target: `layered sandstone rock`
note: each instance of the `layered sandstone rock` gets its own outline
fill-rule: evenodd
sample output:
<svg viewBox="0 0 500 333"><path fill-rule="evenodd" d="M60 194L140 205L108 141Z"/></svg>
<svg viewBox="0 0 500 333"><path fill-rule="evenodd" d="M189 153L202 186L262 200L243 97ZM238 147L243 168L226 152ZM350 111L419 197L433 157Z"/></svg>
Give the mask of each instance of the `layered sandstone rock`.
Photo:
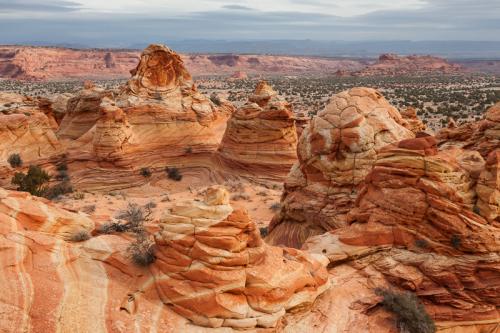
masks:
<svg viewBox="0 0 500 333"><path fill-rule="evenodd" d="M445 59L432 56L413 55L407 56L401 56L394 54L381 54L377 62L353 74L357 76L385 76L409 74L418 74L420 75L433 73L450 74L462 72L462 67L456 64L452 64Z"/></svg>
<svg viewBox="0 0 500 333"><path fill-rule="evenodd" d="M428 136L415 139L405 140L382 149L357 199L356 206L348 215L349 226L310 239L304 247L311 251L326 254L331 262L330 266L346 265L361 271L361 275L384 278L389 285L414 292L423 300L430 314L435 320L457 328L463 326L469 329L490 329L498 324L500 299L498 291L500 279L500 230L495 215L494 192L499 189L495 173L498 167L498 158L493 154L484 167L484 162L478 153L459 149L438 151L435 138ZM478 185L479 202L486 201L488 208L483 204L476 205L475 174L483 168Z"/></svg>
<svg viewBox="0 0 500 333"><path fill-rule="evenodd" d="M259 177L279 180L283 179L297 159L296 147L297 143L297 132L291 105L282 99L266 82L262 81L258 85L246 104L233 113L229 121L223 138L218 150L218 155L225 166L234 171Z"/></svg>
<svg viewBox="0 0 500 333"><path fill-rule="evenodd" d="M148 268L136 266L132 263L127 249L133 238L128 233L90 236L96 223L84 214L68 212L43 199L33 197L28 194L0 189L0 280L4 289L0 296L0 328L1 332L127 332L132 328L148 331L214 333L213 327L224 326L223 332L234 332L242 328L274 327L287 310L308 309L319 294L329 287L324 256L309 255L297 250L270 247L264 244L255 226L244 211L232 209L228 202L228 193L221 189L208 189L206 201L177 205L160 222L161 230L155 236L158 259Z"/></svg>
<svg viewBox="0 0 500 333"><path fill-rule="evenodd" d="M477 204L477 208L480 214L486 218L490 223L494 224L498 227L500 227L500 148L492 152L491 152L487 159L485 168L481 173L477 183L476 189L478 197Z"/></svg>
<svg viewBox="0 0 500 333"><path fill-rule="evenodd" d="M100 104L105 97L112 97L113 93L97 87L87 84L78 94L67 101L67 109L66 111L58 132L58 137L76 140L93 128L100 116Z"/></svg>
<svg viewBox="0 0 500 333"><path fill-rule="evenodd" d="M401 110L401 115L403 118L408 124L406 127L416 134L420 132L422 132L426 130L426 126L418 116L416 111L413 107L409 107L402 111Z"/></svg>
<svg viewBox="0 0 500 333"><path fill-rule="evenodd" d="M160 223L161 232L155 237L158 248L157 259L152 268L156 286L163 302L172 306L174 310L199 325L213 327L223 326L237 328L273 327L286 311L293 308L308 306L328 287L326 270L322 265L311 257L297 250L267 246L262 240L256 227L245 211L233 209L229 204L229 194L223 189L215 187L208 189L205 202L198 201L175 205Z"/></svg>
<svg viewBox="0 0 500 333"><path fill-rule="evenodd" d="M461 147L470 150L477 150L486 159L491 152L500 147L500 102L499 102L487 110L486 114L484 119L478 122L470 122L458 127L456 126L448 126L437 133L436 138L440 141L439 145L444 148L449 147Z"/></svg>
<svg viewBox="0 0 500 333"><path fill-rule="evenodd" d="M23 161L30 162L42 158L48 157L58 152L61 148L59 141L54 132L54 128L57 124L52 116L50 106L45 100L36 100L16 94L10 94L2 93L0 96L0 165L7 164L7 160L10 155L14 153L20 154Z"/></svg>
<svg viewBox="0 0 500 333"><path fill-rule="evenodd" d="M299 247L310 236L344 226L346 215L354 205L360 187L375 161L378 150L390 143L413 137L413 133L404 127L406 123L396 109L377 91L369 88L355 88L333 96L326 108L315 117L304 131L299 141L298 150L299 162L293 166L286 181L282 202L282 210L273 220L270 227L271 231L268 239L271 243Z"/></svg>

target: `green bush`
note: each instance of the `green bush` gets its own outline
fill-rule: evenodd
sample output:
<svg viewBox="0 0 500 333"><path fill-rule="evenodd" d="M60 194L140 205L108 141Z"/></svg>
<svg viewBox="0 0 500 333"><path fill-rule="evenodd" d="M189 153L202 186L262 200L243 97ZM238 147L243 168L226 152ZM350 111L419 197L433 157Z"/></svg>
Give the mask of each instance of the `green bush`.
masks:
<svg viewBox="0 0 500 333"><path fill-rule="evenodd" d="M70 182L66 181L60 182L62 183L57 184L52 187L48 188L45 193L44 196L49 199L54 199L59 197L59 196L73 192L73 187Z"/></svg>
<svg viewBox="0 0 500 333"><path fill-rule="evenodd" d="M136 241L131 244L128 248L128 251L130 255L132 260L136 265L140 266L145 267L151 264L156 260L154 243L148 240L146 236L143 234L137 236Z"/></svg>
<svg viewBox="0 0 500 333"><path fill-rule="evenodd" d="M24 191L36 196L44 196L49 188L45 185L50 179L50 175L38 166L30 165L27 174L22 173L16 173L12 179L11 183L18 186L17 189L19 191Z"/></svg>
<svg viewBox="0 0 500 333"><path fill-rule="evenodd" d="M8 160L7 160L11 167L15 168L20 167L22 166L23 162L20 155L16 153L12 154L8 157Z"/></svg>
<svg viewBox="0 0 500 333"><path fill-rule="evenodd" d="M386 289L375 289L376 294L383 297L382 305L387 310L396 315L396 323L401 333L407 332L410 333L432 333L436 332L436 328L434 322L425 309L425 308L418 298L414 293L406 292L401 293Z"/></svg>

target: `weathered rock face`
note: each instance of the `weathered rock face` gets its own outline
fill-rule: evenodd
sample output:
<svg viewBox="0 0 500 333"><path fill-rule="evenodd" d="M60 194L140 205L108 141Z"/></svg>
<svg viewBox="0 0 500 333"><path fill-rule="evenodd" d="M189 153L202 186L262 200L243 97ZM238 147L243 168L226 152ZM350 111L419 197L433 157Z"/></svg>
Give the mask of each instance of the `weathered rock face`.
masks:
<svg viewBox="0 0 500 333"><path fill-rule="evenodd" d="M484 119L478 122L467 123L459 127L453 126L443 129L435 136L440 142L440 147L448 147L453 146L460 147L471 150L477 150L486 159L491 152L500 147L500 102L489 108Z"/></svg>
<svg viewBox="0 0 500 333"><path fill-rule="evenodd" d="M494 179L498 164L498 156L492 155L484 168L484 162L479 153L457 149L437 151L436 140L428 136L415 139L405 140L382 149L357 199L356 206L348 215L349 226L310 239L304 247L310 251L327 254L333 266L343 263L361 271L361 275L382 276L390 285L415 292L424 302L430 314L439 322L451 322L453 326L469 325L478 327L498 324L500 299L498 291L500 280L500 231L497 217L491 212L495 210L494 192L498 190L498 181ZM483 170L477 185L480 199L476 207L476 179L479 170ZM480 201L494 204L485 205Z"/></svg>
<svg viewBox="0 0 500 333"><path fill-rule="evenodd" d="M276 180L283 180L291 167L297 160L296 146L297 142L297 133L291 105L282 99L266 82L262 81L258 84L254 93L246 104L233 113L229 121L223 138L218 150L218 154L223 164L235 172Z"/></svg>
<svg viewBox="0 0 500 333"><path fill-rule="evenodd" d="M113 93L87 84L78 94L67 101L67 110L62 121L57 135L62 138L77 139L93 128L100 116L100 104L105 97L112 97Z"/></svg>
<svg viewBox="0 0 500 333"><path fill-rule="evenodd" d="M478 197L477 203L477 207L481 215L487 219L489 223L494 224L498 227L500 227L500 148L492 152L491 152L487 159L485 168L481 173L477 183L476 189Z"/></svg>
<svg viewBox="0 0 500 333"><path fill-rule="evenodd" d="M311 304L317 296L327 288L327 270L318 262L300 251L268 246L261 240L258 230L245 211L233 210L229 204L229 195L224 189L212 188L207 191L206 202L194 202L176 205L161 221L160 226L162 230L157 236L158 258L152 269L155 279L155 283L164 303L172 305L174 310L199 325L213 327L226 326L236 328L273 327L286 310Z"/></svg>
<svg viewBox="0 0 500 333"><path fill-rule="evenodd" d="M52 117L50 107L45 101L35 100L20 95L1 93L0 98L0 165L7 164L7 160L10 155L14 153L19 153L24 162L28 162L48 157L58 152L61 147L59 141L54 133L54 128L58 125Z"/></svg>
<svg viewBox="0 0 500 333"><path fill-rule="evenodd" d="M396 109L390 105L380 93L370 88L355 88L333 96L326 108L315 117L304 131L299 141L298 150L299 162L293 166L286 181L282 202L282 211L271 221L269 241L274 244L284 244L288 246L299 247L310 236L341 227L346 224L346 215L354 205L358 191L376 159L377 150L390 143L413 137L413 133L404 127L406 123Z"/></svg>
<svg viewBox="0 0 500 333"><path fill-rule="evenodd" d="M79 242L72 242L77 234L93 232L95 223L84 214L68 212L43 199L35 198L28 194L0 189L0 244L1 252L0 280L5 289L0 296L0 310L7 315L0 316L0 331L5 332L127 332L133 327L148 331L177 332L215 332L208 327L225 326L224 332L231 332L235 329L274 326L288 309L307 308L329 285L324 256L306 254L297 250L270 247L264 244L256 228L244 211L233 210L228 203L228 193L222 189L208 189L206 201L177 205L160 223L160 230L155 236L158 259L150 268L141 268L132 264L126 251L131 237L125 234L98 235Z"/></svg>
<svg viewBox="0 0 500 333"><path fill-rule="evenodd" d="M448 74L461 72L462 70L460 65L450 63L445 59L439 57L414 55L406 56L401 56L394 54L382 54L379 58L377 62L355 73L356 76L386 76L408 74L424 74L437 73Z"/></svg>
<svg viewBox="0 0 500 333"><path fill-rule="evenodd" d="M401 110L401 115L403 118L407 123L406 127L411 130L414 134L425 131L426 127L424 123L418 118L416 110L412 107L409 107L402 111Z"/></svg>

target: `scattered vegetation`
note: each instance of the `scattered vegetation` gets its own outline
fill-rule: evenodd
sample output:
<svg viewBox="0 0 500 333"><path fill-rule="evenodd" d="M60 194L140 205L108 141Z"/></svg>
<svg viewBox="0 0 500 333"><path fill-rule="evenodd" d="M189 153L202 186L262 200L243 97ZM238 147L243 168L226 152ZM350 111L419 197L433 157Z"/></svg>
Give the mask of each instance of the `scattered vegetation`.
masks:
<svg viewBox="0 0 500 333"><path fill-rule="evenodd" d="M429 245L428 241L424 239L419 239L415 240L415 245L420 248L424 248L424 249L428 247Z"/></svg>
<svg viewBox="0 0 500 333"><path fill-rule="evenodd" d="M65 194L72 193L73 191L73 187L69 181L64 181L60 183L48 188L45 193L44 196L45 197L52 200L57 198Z"/></svg>
<svg viewBox="0 0 500 333"><path fill-rule="evenodd" d="M130 255L132 260L136 265L140 266L145 267L151 264L156 260L154 243L148 239L146 233L140 233L142 234L137 234L136 239L128 248L128 251Z"/></svg>
<svg viewBox="0 0 500 333"><path fill-rule="evenodd" d="M83 212L87 214L91 214L95 212L96 208L96 205L92 204L94 205L88 205L83 207L82 210Z"/></svg>
<svg viewBox="0 0 500 333"><path fill-rule="evenodd" d="M425 309L425 308L418 298L414 293L406 292L401 293L391 290L379 288L375 290L376 294L383 297L382 305L387 310L395 314L397 326L402 333L432 333L436 332L436 328L434 322Z"/></svg>
<svg viewBox="0 0 500 333"><path fill-rule="evenodd" d="M480 208L476 205L473 206L473 211L475 214L480 215Z"/></svg>
<svg viewBox="0 0 500 333"><path fill-rule="evenodd" d="M455 234L451 236L450 242L453 247L453 248L458 249L460 247L461 243L461 239L460 235L456 234Z"/></svg>
<svg viewBox="0 0 500 333"><path fill-rule="evenodd" d="M174 167L166 167L166 169L165 170L167 174L169 179L171 179L175 181L181 181L183 176L182 175L178 169Z"/></svg>
<svg viewBox="0 0 500 333"><path fill-rule="evenodd" d="M269 231L267 225L266 227L262 227L259 229L261 237L264 238L268 235Z"/></svg>
<svg viewBox="0 0 500 333"><path fill-rule="evenodd" d="M148 168L142 168L140 171L140 173L143 177L148 178L150 178L152 175L152 173L150 169Z"/></svg>
<svg viewBox="0 0 500 333"><path fill-rule="evenodd" d="M48 187L46 184L50 180L50 176L48 173L38 166L30 165L27 174L21 172L15 174L11 181L12 185L17 185L17 191L24 191L36 196L43 196L47 193Z"/></svg>
<svg viewBox="0 0 500 333"><path fill-rule="evenodd" d="M245 200L250 200L250 196L248 194L239 192L241 193L232 194L230 199L234 201Z"/></svg>
<svg viewBox="0 0 500 333"><path fill-rule="evenodd" d="M73 197L76 200L83 200L85 197L85 193L81 192L78 192L74 194Z"/></svg>
<svg viewBox="0 0 500 333"><path fill-rule="evenodd" d="M23 163L20 154L16 153L9 155L8 160L7 160L11 167L16 168L21 167Z"/></svg>
<svg viewBox="0 0 500 333"><path fill-rule="evenodd" d="M70 241L75 242L80 242L85 241L91 238L91 236L89 232L85 230L83 230L76 233L71 236Z"/></svg>

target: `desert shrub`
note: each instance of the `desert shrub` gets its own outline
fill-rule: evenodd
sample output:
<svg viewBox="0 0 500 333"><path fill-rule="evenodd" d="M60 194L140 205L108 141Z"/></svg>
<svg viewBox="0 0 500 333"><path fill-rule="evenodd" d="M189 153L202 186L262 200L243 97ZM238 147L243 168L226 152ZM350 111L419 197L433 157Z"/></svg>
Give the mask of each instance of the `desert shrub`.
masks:
<svg viewBox="0 0 500 333"><path fill-rule="evenodd" d="M281 204L277 202L275 203L273 203L270 207L270 209L274 212L276 212L280 210L281 208Z"/></svg>
<svg viewBox="0 0 500 333"><path fill-rule="evenodd" d="M43 196L49 199L54 199L59 197L59 196L73 192L73 187L70 182L66 181L64 181L51 187L46 190Z"/></svg>
<svg viewBox="0 0 500 333"><path fill-rule="evenodd" d="M150 169L148 168L142 168L140 171L140 173L143 177L148 178L152 176L152 173Z"/></svg>
<svg viewBox="0 0 500 333"><path fill-rule="evenodd" d="M171 179L175 181L181 181L182 179L182 175L178 169L174 167L170 168L171 167L167 167L165 170L167 173L169 179Z"/></svg>
<svg viewBox="0 0 500 333"><path fill-rule="evenodd" d="M7 160L11 167L15 168L20 167L22 166L23 162L21 158L20 154L16 153L9 155L8 160Z"/></svg>
<svg viewBox="0 0 500 333"><path fill-rule="evenodd" d="M456 234L455 234L451 236L450 242L453 247L453 248L458 249L460 247L461 243L461 239L460 235Z"/></svg>
<svg viewBox="0 0 500 333"><path fill-rule="evenodd" d="M263 191L259 191L261 192L256 193L257 195L262 196L267 196L268 195L267 192Z"/></svg>
<svg viewBox="0 0 500 333"><path fill-rule="evenodd" d="M151 201L147 203L144 207L146 209L149 211L150 211L158 206L157 205L155 202Z"/></svg>
<svg viewBox="0 0 500 333"><path fill-rule="evenodd" d="M107 223L102 226L99 231L100 233L109 234L115 232L121 232L130 231L136 233L141 233L145 230L143 226L145 221L149 220L151 213L151 208L146 205L146 207L142 207L138 205L133 203L129 203L126 209L121 211L117 214L116 218L125 221L125 223L119 222L113 222Z"/></svg>
<svg viewBox="0 0 500 333"><path fill-rule="evenodd" d="M16 173L12 179L11 183L18 186L17 189L19 191L23 191L28 192L33 195L42 196L46 193L48 188L45 184L50 180L50 175L45 171L38 166L30 165L27 174L23 173Z"/></svg>
<svg viewBox="0 0 500 333"><path fill-rule="evenodd" d="M145 234L142 234L137 236L136 240L128 247L128 251L132 260L136 265L140 266L145 267L151 264L156 260L154 243L149 240Z"/></svg>
<svg viewBox="0 0 500 333"><path fill-rule="evenodd" d="M429 244L427 240L423 239L419 239L415 240L415 245L420 248L427 248Z"/></svg>
<svg viewBox="0 0 500 333"><path fill-rule="evenodd" d="M70 237L70 241L75 242L80 242L85 241L91 238L91 236L89 232L85 230L83 230L74 234Z"/></svg>
<svg viewBox="0 0 500 333"><path fill-rule="evenodd" d="M68 170L67 164L66 162L62 162L58 164L57 163L56 170L59 172L63 172Z"/></svg>
<svg viewBox="0 0 500 333"><path fill-rule="evenodd" d="M78 192L74 194L73 197L76 200L81 200L85 198L85 194L82 192Z"/></svg>
<svg viewBox="0 0 500 333"><path fill-rule="evenodd" d="M406 332L413 333L434 333L436 329L434 322L425 309L425 308L414 293L406 292L401 293L386 289L375 289L376 294L383 297L382 305L387 310L395 314L397 326L402 333Z"/></svg>
<svg viewBox="0 0 500 333"><path fill-rule="evenodd" d="M193 150L192 147L187 147L186 149L185 147L185 152L189 154L192 153Z"/></svg>
<svg viewBox="0 0 500 333"><path fill-rule="evenodd" d="M58 172L55 178L59 181L69 181L70 179L69 175L68 175L67 171L63 170Z"/></svg>
<svg viewBox="0 0 500 333"><path fill-rule="evenodd" d="M473 206L473 211L475 214L480 215L480 208L476 205Z"/></svg>
<svg viewBox="0 0 500 333"><path fill-rule="evenodd" d="M245 200L249 200L250 198L250 196L248 194L244 193L235 193L237 194L233 194L230 199L234 201Z"/></svg>
<svg viewBox="0 0 500 333"><path fill-rule="evenodd" d="M261 237L263 237L263 238L267 236L269 232L268 227L263 227L259 228L259 229Z"/></svg>

